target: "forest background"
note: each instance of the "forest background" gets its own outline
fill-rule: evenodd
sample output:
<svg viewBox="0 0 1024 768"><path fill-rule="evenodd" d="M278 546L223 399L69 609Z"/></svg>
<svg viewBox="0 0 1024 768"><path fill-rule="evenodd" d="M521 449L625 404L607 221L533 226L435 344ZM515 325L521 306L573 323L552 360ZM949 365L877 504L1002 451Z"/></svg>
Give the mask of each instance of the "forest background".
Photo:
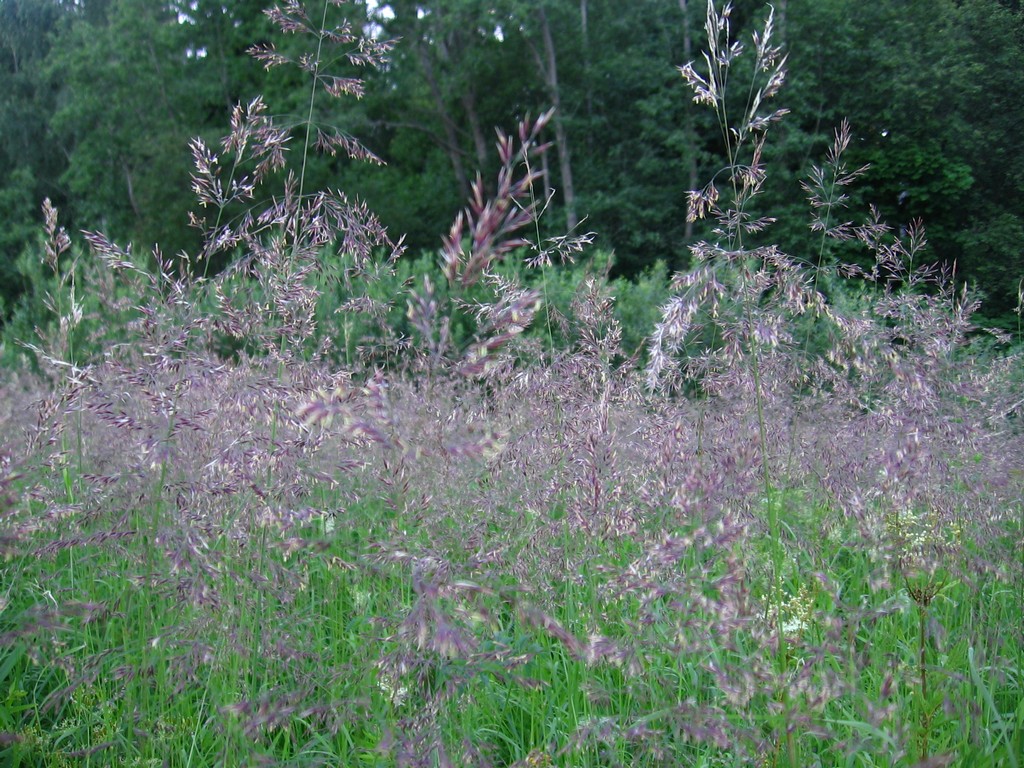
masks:
<svg viewBox="0 0 1024 768"><path fill-rule="evenodd" d="M554 231L594 232L601 250L614 253L614 275L628 277L686 268L690 245L709 233L686 217L686 194L729 163L715 118L688 99L677 68L697 56L705 7L699 0L400 0L389 3L354 1L348 12L376 36L402 39L386 69L360 72L367 82L361 100L320 100L314 122L360 139L386 166L380 169L342 155L310 158L311 188L336 188L364 199L395 237L404 235L410 253L436 252L448 223L467 197L477 169L494 179L493 130L555 106L546 163L547 225ZM847 162L872 168L853 188L852 211L874 206L897 231L919 218L927 225L930 259L956 264L956 274L983 295L983 324L1016 329L1019 282L1024 272L1024 159L1019 135L1024 121L1024 21L1018 0L778 0L776 33L788 52L791 74L778 106L791 111L768 143L766 162L775 169L757 205L779 219L767 237L795 256L818 253L821 238L806 227L806 199L799 185L813 159L821 156L842 118L849 118L855 138ZM247 51L272 33L260 3L247 0L0 0L0 321L9 323L32 290L41 233L40 201L51 198L69 229L96 229L146 250L158 242L165 254L197 250L200 234L186 225L194 202L188 141L195 135L215 143L234 105L262 93L272 112L305 122L308 96L297 73L263 70ZM764 15L762 0L736 1L732 26L740 37Z"/></svg>

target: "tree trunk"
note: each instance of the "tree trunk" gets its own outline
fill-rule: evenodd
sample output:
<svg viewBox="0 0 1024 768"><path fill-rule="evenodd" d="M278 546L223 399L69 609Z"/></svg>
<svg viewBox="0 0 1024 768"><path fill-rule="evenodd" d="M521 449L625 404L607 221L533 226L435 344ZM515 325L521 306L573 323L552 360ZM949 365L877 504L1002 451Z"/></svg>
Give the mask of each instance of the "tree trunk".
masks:
<svg viewBox="0 0 1024 768"><path fill-rule="evenodd" d="M129 202L136 219L141 221L143 218L134 190L132 171L127 162L128 161L122 160L122 169L125 175L126 189Z"/></svg>
<svg viewBox="0 0 1024 768"><path fill-rule="evenodd" d="M553 120L562 186L563 203L565 207L567 228L572 231L579 222L577 214L569 142L563 118L560 88L558 76L556 51L550 26L544 7L539 7L538 13L544 50L543 60L534 48L533 52L544 80L555 112Z"/></svg>
<svg viewBox="0 0 1024 768"><path fill-rule="evenodd" d="M465 89L461 97L461 102L470 126L476 158L476 168L482 171L486 166L488 155L488 146L477 108L475 87L470 86Z"/></svg>
<svg viewBox="0 0 1024 768"><path fill-rule="evenodd" d="M684 124L685 140L685 147L688 190L697 190L699 183L695 128L692 102L688 101L685 110ZM683 57L686 64L693 60L693 43L692 30L688 8L688 0L679 0L679 6L683 16ZM684 231L684 238L688 244L693 240L694 232L694 222L689 220L688 214Z"/></svg>
<svg viewBox="0 0 1024 768"><path fill-rule="evenodd" d="M421 41L417 40L416 45L416 51L423 70L433 100L444 131L444 149L451 163L461 195L464 199L471 194L471 186L464 166L457 125L447 107L429 54L425 46Z"/></svg>
<svg viewBox="0 0 1024 768"><path fill-rule="evenodd" d="M542 207L546 207L548 203L552 198L554 193L551 181L551 173L549 156L548 152L541 155L542 163L542 169L544 189L544 194Z"/></svg>
<svg viewBox="0 0 1024 768"><path fill-rule="evenodd" d="M580 11L584 83L586 110L588 118L588 124L592 123L593 113L593 91L591 75L591 63L589 37L589 0L580 0ZM588 149L591 145L590 134L588 130Z"/></svg>
<svg viewBox="0 0 1024 768"><path fill-rule="evenodd" d="M441 126L441 135L435 137L449 160L461 197L466 199L471 193L470 179L465 167L457 119L448 106L432 53L435 30L429 28L430 22L419 15L419 4L413 0L396 0L390 4L395 14L395 31L398 37L408 40L422 70L434 109Z"/></svg>

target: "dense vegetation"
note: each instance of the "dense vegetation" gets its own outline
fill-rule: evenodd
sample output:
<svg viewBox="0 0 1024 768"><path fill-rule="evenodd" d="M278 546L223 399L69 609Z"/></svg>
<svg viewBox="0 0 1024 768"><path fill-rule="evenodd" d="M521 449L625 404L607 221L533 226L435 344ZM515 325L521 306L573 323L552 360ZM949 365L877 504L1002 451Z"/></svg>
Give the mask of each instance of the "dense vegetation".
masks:
<svg viewBox="0 0 1024 768"><path fill-rule="evenodd" d="M945 127L925 94L1002 76L969 53L964 31L1014 37L1019 10L979 1L898 4L922 27L885 31L903 11L828 1L780 3L776 10L710 5L692 23L646 25L647 44L685 51L670 90L651 61L618 43L656 3L546 3L396 3L370 27L360 3L283 2L261 20L237 3L41 2L0 2L0 12L64 42L47 51L7 37L18 84L40 121L13 158L7 191L27 199L55 183L41 207L43 238L18 258L19 307L5 327L0 418L0 763L15 766L791 766L1020 766L1024 758L1024 456L1020 293L1005 298L1010 332L977 328L978 304L940 248L969 249L960 219L943 218L950 184L963 196L955 215L980 220L1014 198L1012 151L993 160L991 198L967 196L982 159L952 159L943 138L1004 120L951 92ZM920 224L856 206L912 169L940 224L936 260ZM429 222L465 194L461 212L435 231L440 250L416 257L355 192L363 186L399 219ZM231 130L220 140L201 130L188 144L191 206L177 202L177 132L225 110ZM252 72L234 54L252 43L284 110L234 91ZM830 114L832 94L860 93L868 140ZM476 147L476 130L503 105L520 116L487 148ZM898 60L939 40L946 68L903 71ZM46 123L76 136L57 161L38 145ZM820 58L849 56L849 68L828 70L794 43L818 34ZM868 92L841 78L862 77L876 58L893 66ZM925 111L913 118L883 104L889 85ZM616 277L604 239L640 272L631 281ZM166 239L163 247L124 246L109 233ZM55 199L88 230L69 236ZM798 103L815 104L822 125L809 129ZM105 102L90 87L101 80L125 99ZM626 80L603 89L605 66ZM429 196L416 196L414 158ZM609 188L590 177L605 160ZM795 62L811 73L789 82ZM187 210L197 239L182 234Z"/></svg>
<svg viewBox="0 0 1024 768"><path fill-rule="evenodd" d="M615 275L634 276L662 261L672 270L689 266L689 247L709 233L680 214L687 192L729 162L714 119L679 95L677 66L696 57L705 3L692 0L528 0L405 0L348 4L350 17L381 38L402 39L387 67L366 73L362 100L313 104L318 126L357 137L388 166L372 170L340 153L311 160L307 173L314 187L357 190L392 232L404 234L412 252L435 251L439 235L466 196L477 169L492 177L492 126L510 127L523 116L558 107L546 138L555 144L548 161L549 235L567 222L596 233L598 246L615 252ZM787 49L792 77L778 104L792 113L766 151L775 170L757 206L781 220L771 239L797 257L816 248L803 223L799 181L830 143L833 127L849 118L855 137L848 154L852 168L871 162L873 171L850 190L861 211L871 204L896 228L921 217L930 229L928 259L957 266L957 277L985 295L985 324L1011 326L1023 258L1024 161L1018 132L1024 118L1024 29L1018 4L1004 0L921 0L875 3L858 0L783 0L777 4L775 36ZM308 119L309 101L297 74L277 70L267 77L246 50L273 35L258 3L236 0L1 0L0 16L0 196L6 219L0 238L0 292L7 317L30 281L17 259L36 245L40 200L50 197L71 230L90 229L148 248L159 242L167 254L198 248L200 232L184 226L191 204L186 146L193 135L212 140L221 133L227 110L262 93L273 114L295 125ZM734 3L733 28L739 34L758 22L763 5L755 0ZM276 41L285 53L299 42L291 36ZM344 62L332 62L335 74L348 76Z"/></svg>

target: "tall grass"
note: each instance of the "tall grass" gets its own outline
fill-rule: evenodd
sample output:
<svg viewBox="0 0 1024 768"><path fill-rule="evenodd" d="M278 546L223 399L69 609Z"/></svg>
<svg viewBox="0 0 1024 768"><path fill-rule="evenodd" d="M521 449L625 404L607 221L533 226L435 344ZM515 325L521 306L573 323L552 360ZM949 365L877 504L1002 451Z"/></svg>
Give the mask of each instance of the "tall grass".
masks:
<svg viewBox="0 0 1024 768"><path fill-rule="evenodd" d="M923 229L902 240L875 218L847 224L842 189L856 177L842 163L848 125L805 187L823 246L814 257L789 256L767 242L771 218L757 211L764 141L785 110L764 111L784 82L785 63L767 25L752 41L754 83L734 101L728 71L743 72L745 49L729 35L729 9L708 4L706 65L683 67L686 82L719 116L730 162L720 179L691 194L690 215L715 217L715 239L694 245L692 269L673 277L641 371L603 270L594 268L559 311L543 307L558 278L527 276L586 248L586 236L538 240L536 183L549 113L500 134L494 197L480 183L444 238L435 272L406 282L400 247L362 204L342 192L305 189L305 154L318 148L376 161L352 138L316 122L320 96L360 94L354 71L330 72L328 62L380 66L390 45L364 38L325 1L313 12L292 1L269 12L283 32L312 34L312 54L290 58L268 45L255 52L269 66L297 64L310 76L310 110L299 120L272 117L260 100L237 108L222 146L192 145L204 249L189 259L139 254L87 232L90 258L76 257L51 208L46 212L55 323L30 342L44 375L11 372L5 383L0 491L0 756L12 766L459 765L510 766L1018 766L1024 753L1024 582L1019 355L975 342L972 298L923 258ZM860 241L874 265L841 265L825 258L832 238ZM287 137L295 129L303 149L292 165ZM228 269L214 276L206 265L232 254ZM527 332L545 310L541 334Z"/></svg>

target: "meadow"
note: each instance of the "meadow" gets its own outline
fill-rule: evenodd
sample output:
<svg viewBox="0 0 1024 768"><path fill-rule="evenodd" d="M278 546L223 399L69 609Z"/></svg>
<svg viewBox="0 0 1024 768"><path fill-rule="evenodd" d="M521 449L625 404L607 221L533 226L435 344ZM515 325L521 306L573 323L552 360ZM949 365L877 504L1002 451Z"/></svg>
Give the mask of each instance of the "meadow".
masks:
<svg viewBox="0 0 1024 768"><path fill-rule="evenodd" d="M790 255L771 245L771 219L757 211L770 128L786 114L769 106L785 80L785 58L772 39L772 14L752 41L731 39L728 9L709 3L704 63L682 67L680 91L716 112L732 164L690 196L688 215L716 221L715 237L692 247L692 266L657 288L655 275L617 302L604 255L591 253L582 231L542 238L541 164L551 113L529 118L497 140L499 172L476 189L432 258L414 262L354 195L305 188L302 158L319 147L374 161L351 137L277 123L260 100L236 108L222 144L192 143L202 253L137 252L90 231L73 241L48 202L36 293L42 319L3 378L0 417L0 763L12 766L779 766L1020 766L1024 759L1024 455L1021 337L974 327L977 301L948 267L928 261L924 227L901 232L845 206L847 189L868 169L848 167L842 158L855 128L844 124L803 185L818 253ZM311 56L294 62L267 46L256 53L269 66L299 65L309 76L310 100L358 93L358 84L328 74L332 56L380 67L390 47L347 26L325 27L289 2L271 14L284 32L311 34ZM660 307L639 342L635 328L655 296ZM285 178L279 194L260 196L274 178Z"/></svg>

